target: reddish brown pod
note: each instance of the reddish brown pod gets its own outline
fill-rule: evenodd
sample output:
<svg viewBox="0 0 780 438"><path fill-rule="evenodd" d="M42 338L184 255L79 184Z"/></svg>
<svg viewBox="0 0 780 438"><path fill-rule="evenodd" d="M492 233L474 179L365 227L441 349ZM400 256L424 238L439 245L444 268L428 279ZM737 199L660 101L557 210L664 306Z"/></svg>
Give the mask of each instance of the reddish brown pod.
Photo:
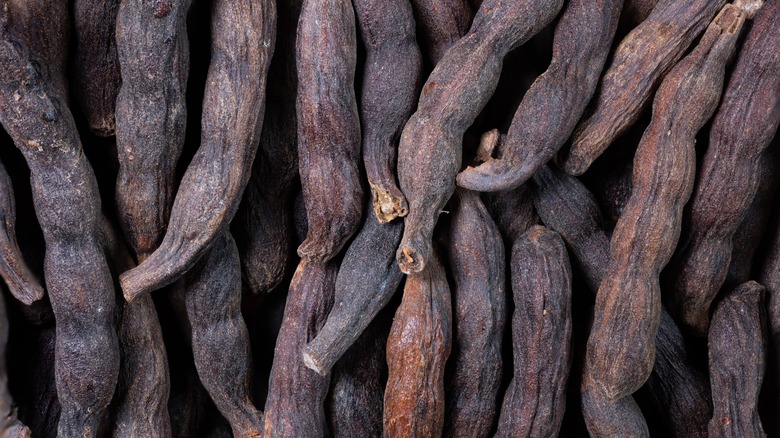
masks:
<svg viewBox="0 0 780 438"><path fill-rule="evenodd" d="M499 413L499 392L502 380L502 344L506 319L505 265L504 246L500 232L476 192L459 189L456 193L457 205L452 214L449 239L449 263L454 283L452 296L454 337L448 372L445 376L445 417L444 436L465 437L476 437L487 436L492 432Z"/></svg>
<svg viewBox="0 0 780 438"><path fill-rule="evenodd" d="M74 34L76 38L75 55L72 64L72 76L74 83L74 96L87 121L90 130L95 134L101 136L112 136L115 132L115 103L122 80L115 37L116 21L120 0L78 0L73 3Z"/></svg>
<svg viewBox="0 0 780 438"><path fill-rule="evenodd" d="M217 2L212 13L212 32L211 59L203 102L201 144L183 177L173 205L166 233L160 246L137 267L122 274L119 279L127 301L132 301L137 295L154 291L178 279L198 261L208 249L212 241L233 218L248 180L258 146L264 111L266 76L275 45L276 14L274 1L268 0L258 2L248 0ZM243 53L237 58L234 53Z"/></svg>
<svg viewBox="0 0 780 438"><path fill-rule="evenodd" d="M750 281L739 286L729 293L718 305L714 313L708 337L709 345L709 359L714 411L709 426L709 437L761 437L765 436L757 410L758 397L761 389L766 361L765 353L767 345L766 320L764 305L764 287L754 281Z"/></svg>
<svg viewBox="0 0 780 438"><path fill-rule="evenodd" d="M469 33L450 48L431 74L423 88L417 109L405 126L400 140L398 170L401 188L409 204L409 214L406 219L404 235L396 258L404 273L421 272L432 252L431 244L432 234L439 215L455 189L455 177L460 169L462 139L465 131L473 122L495 90L506 54L529 39L555 18L562 5L563 1L522 0L518 1L490 0L483 4L476 16Z"/></svg>
<svg viewBox="0 0 780 438"><path fill-rule="evenodd" d="M360 103L360 111L363 139L362 144L364 165L372 195L373 211L382 224L407 214L407 203L396 182L396 152L401 130L414 108L421 78L422 59L415 37L415 22L409 0L355 0L353 2L366 55Z"/></svg>
<svg viewBox="0 0 780 438"><path fill-rule="evenodd" d="M467 33L473 17L472 9L466 0L411 0L414 7L417 22L422 29L424 49L431 66L435 66L442 58L448 49Z"/></svg>
<svg viewBox="0 0 780 438"><path fill-rule="evenodd" d="M119 354L113 317L114 305L114 290L111 275L98 240L100 209L100 201L95 176L83 152L72 115L65 104L67 100L58 85L64 82L62 77L55 81L49 72L55 70L31 53L26 41L18 35L10 23L15 23L17 10L5 0L0 5L0 65L5 66L0 72L0 121L24 156L30 169L34 205L46 244L44 271L47 289L57 322L56 350L54 363L58 395L62 408L58 426L58 436L90 436L96 433L114 392L119 366Z"/></svg>
<svg viewBox="0 0 780 438"><path fill-rule="evenodd" d="M337 254L360 225L362 212L363 192L361 187L359 165L361 156L360 125L354 87L356 60L356 33L354 13L351 2L347 0L304 0L297 35L297 58L298 85L296 106L298 115L298 149L301 183L306 205L308 228L306 238L298 249L298 254L303 258L325 262Z"/></svg>
<svg viewBox="0 0 780 438"><path fill-rule="evenodd" d="M444 424L445 400L444 375L446 363L450 354L452 341L452 313L450 291L444 270L435 254L424 270L407 277L403 299L395 315L387 344L388 382L385 390L383 420L385 437L418 437L441 436Z"/></svg>
<svg viewBox="0 0 780 438"><path fill-rule="evenodd" d="M726 0L694 0L690 1L660 0L644 21L627 35L616 49L609 67L603 75L591 114L579 124L573 136L571 148L565 153L562 161L563 169L573 175L580 175L623 133L638 119L659 83L683 55L690 45L707 26L712 18L724 4Z"/></svg>
<svg viewBox="0 0 780 438"><path fill-rule="evenodd" d="M615 33L623 0L571 0L565 7L555 29L550 66L534 83L526 93L515 115L500 151L500 157L491 157L475 167L469 167L457 176L457 185L471 190L486 191L505 190L519 186L532 176L539 167L551 159L569 137L595 90Z"/></svg>
<svg viewBox="0 0 780 438"><path fill-rule="evenodd" d="M734 50L746 14L739 8L728 4L711 24L695 49L672 70L661 85L654 101L652 122L643 135L635 156L632 195L611 237L611 261L597 295L593 328L588 341L587 366L593 373L593 378L608 398L614 400L633 393L646 381L652 369L655 355L655 338L660 321L661 303L659 274L671 257L679 237L682 209L692 190L695 170L695 135L714 112L720 97L726 63Z"/></svg>
<svg viewBox="0 0 780 438"><path fill-rule="evenodd" d="M669 296L680 322L699 336L706 335L709 323L710 305L726 279L738 228L748 212L761 180L762 166L772 165L768 157L763 156L780 124L780 52L780 2L773 1L768 3L759 11L740 51L711 128L709 145L702 161L694 190L684 218L683 230L678 251L665 279L669 285Z"/></svg>
<svg viewBox="0 0 780 438"><path fill-rule="evenodd" d="M12 182L3 165L0 162L0 274L14 297L27 306L44 297L44 290L37 278L32 274L23 257L16 238L16 208Z"/></svg>
<svg viewBox="0 0 780 438"><path fill-rule="evenodd" d="M592 374L586 369L582 375L581 392L582 411L587 430L591 437L603 438L610 437L625 437L646 438L650 437L647 423L638 405L632 396L626 396L615 400L611 400L605 397L600 388L592 379Z"/></svg>
<svg viewBox="0 0 780 438"><path fill-rule="evenodd" d="M268 396L265 405L264 427L263 436L267 438L300 436L321 437L325 434L326 422L324 408L324 403L330 384L330 375L323 376L306 367L300 353L304 345L317 335L332 307L338 264L334 261L323 263L302 259L291 282L280 331L277 338L270 378Z"/></svg>

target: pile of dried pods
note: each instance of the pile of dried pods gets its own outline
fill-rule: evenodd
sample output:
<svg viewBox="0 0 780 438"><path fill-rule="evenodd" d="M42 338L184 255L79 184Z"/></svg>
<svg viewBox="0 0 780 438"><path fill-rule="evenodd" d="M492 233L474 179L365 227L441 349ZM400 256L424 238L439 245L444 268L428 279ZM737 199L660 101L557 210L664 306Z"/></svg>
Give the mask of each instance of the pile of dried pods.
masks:
<svg viewBox="0 0 780 438"><path fill-rule="evenodd" d="M0 437L556 437L754 437L780 435L780 196L775 196L780 178L780 0L0 0L0 277Z"/></svg>

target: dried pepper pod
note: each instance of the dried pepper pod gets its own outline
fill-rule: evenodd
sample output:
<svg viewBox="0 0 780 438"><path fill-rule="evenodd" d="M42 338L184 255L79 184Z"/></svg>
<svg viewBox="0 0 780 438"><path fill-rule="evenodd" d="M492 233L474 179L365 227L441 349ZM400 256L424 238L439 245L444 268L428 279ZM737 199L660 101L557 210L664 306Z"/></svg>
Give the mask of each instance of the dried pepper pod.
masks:
<svg viewBox="0 0 780 438"><path fill-rule="evenodd" d="M326 410L333 437L377 437L382 436L383 397L388 374L385 349L392 317L390 312L382 312L363 333L360 337L335 366L332 373L330 391L326 403Z"/></svg>
<svg viewBox="0 0 780 438"><path fill-rule="evenodd" d="M213 6L211 58L203 102L201 144L183 177L172 208L167 230L160 246L137 267L122 274L120 280L124 295L131 302L136 296L156 290L176 280L189 270L208 249L212 241L233 218L248 180L259 142L265 103L266 76L275 45L276 14L274 2L270 0L254 1L220 1Z"/></svg>
<svg viewBox="0 0 780 438"><path fill-rule="evenodd" d="M57 433L63 436L82 436L95 434L113 394L119 367L119 354L113 318L114 290L111 275L98 241L100 203L95 176L83 152L72 115L65 105L66 99L57 85L63 80L53 80L45 63L31 55L25 41L18 36L9 22L14 21L16 11L7 0L0 3L0 64L4 66L0 71L0 121L24 156L30 169L33 200L46 243L46 256L44 267L47 289L57 321L56 358L54 362L59 400L62 406Z"/></svg>
<svg viewBox="0 0 780 438"><path fill-rule="evenodd" d="M189 52L186 19L191 0L174 0L167 2L151 2L125 1L119 9L116 19L116 43L121 72L121 85L115 103L115 128L119 166L116 185L116 202L119 221L129 244L139 260L145 260L159 245L165 233L174 196L176 166L184 143L187 112L185 96L189 69ZM91 87L97 83L88 78Z"/></svg>
<svg viewBox="0 0 780 438"><path fill-rule="evenodd" d="M603 227L603 220L594 196L575 178L552 167L544 166L534 176L534 203L543 222L562 236L578 264L591 291L596 292L607 271L609 260L609 238ZM675 432L675 436L706 436L707 426L706 422L710 415L709 385L705 378L690 362L687 355L683 336L672 317L662 307L660 324L655 340L657 350L652 376L647 385L660 408L666 415L671 430ZM590 370L585 369L581 386L583 399L582 406L589 432L595 436L647 436L647 426L633 398L629 396L610 401L594 383Z"/></svg>
<svg viewBox="0 0 780 438"><path fill-rule="evenodd" d="M710 313L710 305L726 279L734 243L734 237L753 200L761 179L761 168L765 160L762 156L774 136L780 122L780 32L780 3L773 1L768 3L756 18L741 49L711 128L709 145L702 161L695 188L685 214L679 250L675 256L668 276L669 296L679 322L700 336L706 336Z"/></svg>
<svg viewBox="0 0 780 438"><path fill-rule="evenodd" d="M513 244L511 259L512 290L515 303L515 310L512 320L512 334L514 365L514 374L503 400L496 436L503 437L528 436L556 436L561 426L566 401L566 388L571 362L571 268L563 241L558 234L542 226L534 225Z"/></svg>
<svg viewBox="0 0 780 438"><path fill-rule="evenodd" d="M293 240L291 206L298 175L297 129L295 103L297 80L295 57L296 31L302 0L289 0L277 3L277 35L276 46L268 74L267 101L260 143L244 198L234 221L234 235L239 248L245 282L251 292L256 294L270 291L282 281L292 252Z"/></svg>
<svg viewBox="0 0 780 438"><path fill-rule="evenodd" d="M611 241L611 261L597 295L593 328L589 338L586 359L594 379L608 398L614 400L635 392L649 377L654 361L656 335L660 321L661 303L659 274L671 257L678 239L683 207L692 190L695 170L695 135L713 114L719 100L727 61L734 50L746 14L739 8L727 4L710 26L695 49L671 71L659 88L653 107L653 118L638 147L634 161L633 186L631 198L614 231Z"/></svg>
<svg viewBox="0 0 780 438"><path fill-rule="evenodd" d="M8 380L6 360L6 347L9 335L9 323L6 311L5 300L0 292L0 436L11 438L31 438L31 431L17 419L14 402L8 389Z"/></svg>
<svg viewBox="0 0 780 438"><path fill-rule="evenodd" d="M363 193L360 180L359 164L361 147L360 136L360 125L354 88L356 61L356 32L354 14L351 2L347 0L305 0L298 26L297 45L298 89L296 109L298 113L298 149L302 190L306 201L308 229L306 238L297 251L301 257L324 262L334 257L342 248L361 223Z"/></svg>
<svg viewBox="0 0 780 438"><path fill-rule="evenodd" d="M277 338L269 384L268 397L265 404L264 431L263 436L267 438L300 436L321 437L325 434L326 422L324 410L324 403L330 384L330 376L319 375L305 366L301 354L302 349L319 331L332 306L338 266L337 261L320 262L303 259L300 263L291 282L281 328Z"/></svg>
<svg viewBox="0 0 780 438"><path fill-rule="evenodd" d="M489 191L505 190L519 186L532 176L538 168L553 157L569 137L583 113L595 90L617 27L623 0L571 0L565 7L555 29L550 66L533 84L527 92L515 114L498 158L489 157L484 163L466 169L457 176L457 184L470 190Z"/></svg>
<svg viewBox="0 0 780 438"><path fill-rule="evenodd" d="M345 254L339 270L335 288L335 302L327 320L316 336L303 350L303 360L307 367L323 375L327 375L338 360L353 344L376 316L387 304L398 289L403 277L395 260L395 252L403 231L403 221L395 221L385 224L380 224L378 218L368 211L363 227L351 244Z"/></svg>
<svg viewBox="0 0 780 438"><path fill-rule="evenodd" d="M612 61L601 81L592 112L575 130L570 149L564 153L562 160L563 169L574 176L584 173L596 158L636 121L650 99L655 88L668 72L677 62L724 4L726 0L694 0L690 1L660 0L646 19L623 39L613 55Z"/></svg>
<svg viewBox="0 0 780 438"><path fill-rule="evenodd" d="M12 295L27 306L44 297L44 290L39 281L30 270L23 257L16 240L16 208L12 182L4 167L0 162L0 226L2 230L0 234L0 275L8 286Z"/></svg>
<svg viewBox="0 0 780 438"><path fill-rule="evenodd" d="M115 103L122 81L115 37L116 21L120 0L78 0L73 2L74 33L76 38L75 57L72 67L75 86L74 94L80 109L84 113L91 131L98 136L112 136L115 132ZM162 66L156 65L157 70Z"/></svg>
<svg viewBox="0 0 780 438"><path fill-rule="evenodd" d="M422 30L424 49L431 66L435 66L443 57L447 50L468 32L473 17L471 8L466 0L411 0L415 13L417 21Z"/></svg>
<svg viewBox="0 0 780 438"><path fill-rule="evenodd" d="M449 287L444 269L437 256L433 254L424 271L407 276L402 302L395 314L387 344L388 382L385 390L383 420L385 437L418 437L441 436L443 431L445 406L444 380L445 364L450 354L452 341L452 311Z"/></svg>
<svg viewBox="0 0 780 438"><path fill-rule="evenodd" d="M183 279L184 295L188 319L192 330L192 347L196 368L201 381L219 410L229 423L235 436L246 437L260 437L262 430L262 416L252 403L250 395L251 353L248 330L241 314L241 280L240 263L235 242L228 230L224 228L206 253Z"/></svg>
<svg viewBox="0 0 780 438"><path fill-rule="evenodd" d="M505 266L504 245L499 231L476 192L459 189L456 193L459 202L453 212L449 238L449 263L455 283L453 291L453 319L454 337L448 372L445 376L445 415L444 436L474 437L487 436L492 432L499 413L499 392L502 381L502 343L506 318Z"/></svg>
<svg viewBox="0 0 780 438"><path fill-rule="evenodd" d="M761 437L765 436L757 410L758 397L761 389L766 361L765 353L767 345L766 320L764 305L764 287L753 281L738 286L719 303L714 313L708 337L709 347L709 359L714 411L709 426L709 437Z"/></svg>
<svg viewBox="0 0 780 438"><path fill-rule="evenodd" d="M562 5L562 1L525 0L512 2L501 0L488 0L481 7L468 34L450 48L431 74L424 87L416 111L404 127L400 141L398 170L400 186L410 206L402 241L397 253L397 259L404 273L422 272L432 250L431 243L433 229L444 206L454 191L456 174L460 170L462 137L489 99L497 85L504 57L510 51L529 39L555 18Z"/></svg>
<svg viewBox="0 0 780 438"><path fill-rule="evenodd" d="M354 6L366 55L360 103L362 133L363 160L372 195L373 211L382 224L407 214L407 202L396 183L396 152L401 130L414 108L421 78L422 59L415 37L415 22L409 0L353 0Z"/></svg>

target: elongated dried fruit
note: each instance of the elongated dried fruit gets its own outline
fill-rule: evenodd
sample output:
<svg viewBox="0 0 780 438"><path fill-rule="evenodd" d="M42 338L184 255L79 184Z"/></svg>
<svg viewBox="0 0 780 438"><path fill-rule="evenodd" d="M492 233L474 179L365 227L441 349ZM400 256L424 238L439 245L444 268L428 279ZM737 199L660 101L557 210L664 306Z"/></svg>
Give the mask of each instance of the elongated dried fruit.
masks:
<svg viewBox="0 0 780 438"><path fill-rule="evenodd" d="M605 395L614 400L634 392L648 379L654 362L656 334L659 326L661 306L659 274L671 257L680 233L682 209L692 190L695 170L695 135L713 114L721 93L726 62L734 50L745 16L741 9L727 5L710 26L695 49L672 70L658 90L653 107L653 119L643 136L635 155L632 195L624 212L617 224L611 240L611 262L597 295L593 328L588 341L587 363L596 383L601 386Z"/></svg>
<svg viewBox="0 0 780 438"><path fill-rule="evenodd" d="M323 437L326 427L324 409L324 402L327 395L331 376L321 376L305 366L301 353L302 348L319 332L332 306L338 266L335 261L323 263L302 259L291 282L281 328L277 338L269 385L268 397L265 406L264 429L263 436L267 438L300 436Z"/></svg>
<svg viewBox="0 0 780 438"><path fill-rule="evenodd" d="M571 363L571 268L563 241L558 234L542 226L532 226L513 246L511 261L512 288L515 304L515 310L512 320L512 335L514 362L514 374L504 398L496 436L503 437L530 436L556 436L561 426L566 401L566 384Z"/></svg>
<svg viewBox="0 0 780 438"><path fill-rule="evenodd" d="M75 83L75 96L92 132L100 136L110 136L115 134L115 103L122 81L115 37L116 21L120 0L78 0L73 3L74 32L76 37L75 56L73 63L73 76ZM154 66L159 69L160 65Z"/></svg>
<svg viewBox="0 0 780 438"><path fill-rule="evenodd" d="M360 225L363 193L360 181L360 125L354 88L356 61L356 32L353 8L349 0L304 0L298 27L297 46L298 90L296 107L298 114L298 148L301 182L306 204L308 227L306 239L297 250L301 257L324 262L334 257Z"/></svg>
<svg viewBox="0 0 780 438"><path fill-rule="evenodd" d="M637 438L644 437L649 438L650 436L647 424L639 407L633 397L629 396L623 397L616 400L610 400L603 396L601 389L591 378L591 373L586 370L583 374L583 380L581 384L582 410L587 429L590 436L595 438L618 437L633 437Z"/></svg>
<svg viewBox="0 0 780 438"><path fill-rule="evenodd" d="M722 102L712 124L709 145L703 159L690 204L687 208L680 248L674 258L668 280L671 299L674 303L679 321L700 336L705 336L709 321L710 305L726 279L733 248L733 239L754 198L761 177L762 153L769 145L780 123L780 31L780 3L775 1L768 3L758 15L748 34L724 93Z"/></svg>
<svg viewBox="0 0 780 438"><path fill-rule="evenodd" d="M668 72L683 55L689 46L706 27L712 18L724 4L726 0L695 0L689 1L661 0L646 19L621 41L601 82L591 115L578 126L572 138L572 146L562 159L563 170L573 175L579 175L585 172L594 160L636 121L651 97L653 91Z"/></svg>
<svg viewBox="0 0 780 438"><path fill-rule="evenodd" d="M65 105L66 99L49 75L49 69L31 54L26 45L8 24L14 20L14 11L6 0L0 3L0 64L4 66L0 71L0 120L24 156L30 169L34 205L46 242L46 257L44 267L47 289L57 321L57 329L55 369L58 394L62 409L57 434L64 436L94 435L113 394L119 367L119 353L113 319L114 291L110 273L98 241L98 223L100 203L95 176L83 153L73 117Z"/></svg>
<svg viewBox="0 0 780 438"><path fill-rule="evenodd" d="M184 278L184 293L188 319L192 328L192 347L196 367L201 381L219 410L228 421L235 436L248 437L260 437L262 429L262 415L253 405L250 397L251 353L247 328L241 313L241 282L240 263L236 246L231 234L225 228L217 237L210 249Z"/></svg>
<svg viewBox="0 0 780 438"><path fill-rule="evenodd" d="M451 270L455 283L453 291L454 311L453 319L454 337L449 371L445 378L445 436L474 437L487 436L492 432L499 413L499 392L502 380L502 343L506 318L505 267L504 246L498 229L482 203L477 193L461 189L457 192L458 202L450 225L449 248L449 258Z"/></svg>
<svg viewBox="0 0 780 438"><path fill-rule="evenodd" d="M364 225L344 255L336 280L334 305L324 325L313 340L303 349L303 359L306 366L323 375L328 374L333 366L353 344L376 316L387 304L398 289L403 277L395 261L395 254L403 229L403 222L395 221L381 225L375 215L368 213L365 217Z"/></svg>
<svg viewBox="0 0 780 438"><path fill-rule="evenodd" d="M709 335L709 358L714 411L709 426L709 437L761 437L765 436L758 414L757 405L766 363L765 352L767 344L766 321L764 306L764 287L754 281L750 281L737 287L719 303L714 313Z"/></svg>
<svg viewBox="0 0 780 438"><path fill-rule="evenodd" d="M403 273L422 272L432 250L431 243L433 230L439 215L455 189L455 178L461 164L461 148L464 131L471 125L494 91L498 81L505 55L532 37L556 16L562 5L562 1L521 0L513 2L490 0L482 5L468 34L458 41L438 64L424 86L417 109L404 128L400 142L398 171L401 188L409 203L409 213L403 238L397 253L397 259Z"/></svg>
<svg viewBox="0 0 780 438"><path fill-rule="evenodd" d="M44 297L43 287L27 265L18 246L16 236L16 209L12 182L3 165L0 162L0 225L1 229L0 234L0 274L14 297L23 303L28 305Z"/></svg>
<svg viewBox="0 0 780 438"><path fill-rule="evenodd" d="M139 260L147 258L159 245L165 233L174 196L176 165L183 146L187 113L185 95L189 70L189 52L186 23L190 0L173 0L167 3L153 2L125 1L119 9L116 20L116 42L121 71L121 87L116 98L116 136L119 165L116 186L116 200L119 221L130 246Z"/></svg>
<svg viewBox="0 0 780 438"><path fill-rule="evenodd" d="M452 341L452 313L450 291L444 270L435 254L423 271L407 277L402 302L395 315L387 344L388 381L384 396L384 435L388 437L418 437L441 436L444 423L444 380L445 364L450 354Z"/></svg>
<svg viewBox="0 0 780 438"><path fill-rule="evenodd" d="M422 58L415 39L415 22L409 0L354 0L354 6L366 55L360 104L360 111L363 139L362 143L364 164L372 194L373 210L380 222L384 223L407 214L407 202L396 183L396 152L401 130L413 110L421 80Z"/></svg>
<svg viewBox="0 0 780 438"><path fill-rule="evenodd" d="M540 166L551 159L569 137L595 90L615 33L623 0L573 0L568 2L556 26L551 64L525 94L502 145L500 157L491 158L475 167L469 167L458 175L457 180L459 186L472 190L487 191L505 190L519 186L532 176Z"/></svg>
<svg viewBox="0 0 780 438"><path fill-rule="evenodd" d="M429 62L433 67L442 59L447 50L468 32L472 17L471 9L466 0L411 0L415 13L417 21L422 29L424 48Z"/></svg>
<svg viewBox="0 0 780 438"><path fill-rule="evenodd" d="M189 270L208 249L212 241L233 218L248 180L258 146L264 110L266 76L275 45L276 14L274 2L270 0L254 1L219 1L213 6L211 60L203 104L201 144L183 177L172 208L167 230L160 246L137 267L122 274L120 280L125 298L130 302L138 295L156 290L176 280Z"/></svg>

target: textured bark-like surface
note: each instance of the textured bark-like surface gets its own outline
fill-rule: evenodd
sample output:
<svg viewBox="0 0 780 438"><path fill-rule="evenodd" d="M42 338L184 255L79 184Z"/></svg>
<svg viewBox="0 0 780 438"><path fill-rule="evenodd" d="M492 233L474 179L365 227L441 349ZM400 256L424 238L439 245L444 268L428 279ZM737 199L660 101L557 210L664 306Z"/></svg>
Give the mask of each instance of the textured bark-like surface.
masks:
<svg viewBox="0 0 780 438"><path fill-rule="evenodd" d="M401 130L414 108L421 79L422 63L420 51L415 39L415 22L409 0L353 0L354 6L366 55L360 103L362 133L363 160L372 195L373 211L382 224L408 213L407 203L396 182L396 153Z"/></svg>
<svg viewBox="0 0 780 438"><path fill-rule="evenodd" d="M156 290L176 280L189 270L208 249L217 235L233 219L248 180L259 142L264 110L267 72L275 45L276 19L275 3L271 0L253 1L223 1L213 4L211 57L203 103L201 144L183 177L172 208L167 230L160 246L137 267L121 275L120 280L125 298L131 301L138 295Z"/></svg>
<svg viewBox="0 0 780 438"><path fill-rule="evenodd" d="M738 57L711 128L709 145L702 161L693 194L685 215L679 251L675 254L669 275L669 294L675 305L679 322L700 336L706 335L709 321L710 305L726 279L733 248L733 239L753 200L761 180L762 154L772 140L780 122L780 42L780 2L774 1L768 3L757 15Z"/></svg>
<svg viewBox="0 0 780 438"><path fill-rule="evenodd" d="M490 193L485 195L485 203L486 207L491 214L503 237L506 244L510 245L515 241L531 226L539 223L539 219L535 211L531 191L526 184L515 189L506 191Z"/></svg>
<svg viewBox="0 0 780 438"><path fill-rule="evenodd" d="M721 437L761 437L765 436L757 410L758 397L762 384L766 362L765 352L767 345L766 318L764 306L764 287L753 280L737 287L719 303L714 313L708 337L709 345L709 359L714 411L709 426L709 436L714 438Z"/></svg>
<svg viewBox="0 0 780 438"><path fill-rule="evenodd" d="M398 171L401 188L410 206L403 238L396 257L404 273L422 272L432 250L432 234L439 215L455 189L455 177L460 169L463 134L486 104L497 86L505 54L529 39L555 18L562 5L562 0L545 1L535 0L508 1L504 0L488 0L480 9L468 34L451 47L433 71L424 86L417 109L405 126L400 140Z"/></svg>
<svg viewBox="0 0 780 438"><path fill-rule="evenodd" d="M403 277L395 260L395 251L400 241L403 225L402 220L381 224L369 210L365 216L363 227L350 245L341 263L336 281L334 305L324 325L311 342L303 349L303 356L306 366L323 375L328 374L333 366L361 335L375 317L387 304L398 289Z"/></svg>
<svg viewBox="0 0 780 438"><path fill-rule="evenodd" d="M5 1L0 3L0 62L4 67L0 73L0 121L24 156L30 169L34 206L46 243L44 270L47 288L57 322L57 329L55 369L58 393L62 409L57 433L64 436L94 436L113 394L119 367L119 353L113 319L114 293L112 279L98 240L98 223L100 203L95 176L83 152L72 115L65 105L66 101L56 83L48 73L49 69L31 54L25 43L8 23L14 20L14 9Z"/></svg>
<svg viewBox="0 0 780 438"><path fill-rule="evenodd" d="M566 401L566 388L571 362L571 268L564 243L558 234L542 226L532 227L514 243L510 262L515 310L512 320L513 363L514 375L504 396L496 437L537 436L557 436L562 422Z"/></svg>
<svg viewBox="0 0 780 438"><path fill-rule="evenodd" d="M387 342L388 383L385 389L383 419L385 437L418 437L441 436L443 431L445 406L444 380L445 364L451 352L452 338L452 312L450 292L444 268L434 253L424 271L407 276L402 302L396 312Z"/></svg>
<svg viewBox="0 0 780 438"><path fill-rule="evenodd" d="M653 367L655 352L655 339L660 320L661 304L659 274L671 257L679 237L683 208L693 188L695 169L695 135L715 111L723 85L726 63L733 51L745 18L743 10L727 4L710 26L695 49L672 69L658 90L653 107L653 118L638 147L634 160L632 196L611 237L611 260L606 274L597 294L593 328L589 338L586 359L594 380L608 398L614 400L633 393L647 380Z"/></svg>
<svg viewBox="0 0 780 438"><path fill-rule="evenodd" d="M455 282L453 292L453 324L454 334L452 351L445 379L445 415L444 436L463 437L486 437L493 432L499 412L499 392L502 381L502 343L506 321L505 258L503 241L499 231L476 192L459 189L456 193L459 202L453 212L449 238L449 265Z"/></svg>
<svg viewBox="0 0 780 438"><path fill-rule="evenodd" d="M260 437L262 430L262 415L254 406L250 397L251 353L249 335L241 311L241 274L237 248L231 234L225 228L218 235L208 251L184 278L185 298L188 319L192 330L192 347L196 367L201 381L219 410L229 423L235 436L246 437Z"/></svg>
<svg viewBox="0 0 780 438"><path fill-rule="evenodd" d="M330 376L322 376L305 366L301 353L303 347L317 335L332 307L337 274L339 269L335 261L321 263L304 259L299 264L290 285L281 328L277 338L269 384L268 396L265 405L264 431L263 436L267 438L300 436L321 437L325 435L326 422L324 410L324 402L329 390Z"/></svg>
<svg viewBox="0 0 780 438"><path fill-rule="evenodd" d="M268 292L281 283L289 261L293 246L291 205L298 174L297 129L295 103L297 80L295 57L296 31L302 0L277 1L277 33L276 46L268 74L266 110L259 146L248 185L244 194L243 205L236 214L234 233L241 257L244 280L250 291L256 294Z"/></svg>
<svg viewBox="0 0 780 438"><path fill-rule="evenodd" d="M119 167L116 185L116 202L119 220L127 240L138 259L145 259L159 246L166 229L174 196L176 166L185 139L186 111L185 95L189 70L189 51L186 27L186 18L191 0L174 0L168 3L132 1L125 1L121 3L116 19L116 43L121 72L121 86L116 97L115 124Z"/></svg>
<svg viewBox="0 0 780 438"><path fill-rule="evenodd" d="M72 69L74 84L74 96L87 121L90 130L95 134L101 136L110 136L115 134L115 104L122 80L115 37L117 11L120 5L120 0L75 0L73 4L74 31L76 44Z"/></svg>
<svg viewBox="0 0 780 438"><path fill-rule="evenodd" d="M17 419L16 410L14 402L8 389L8 380L6 360L6 347L9 335L9 323L6 311L5 301L1 293L0 296L0 437L7 438L31 438L31 431Z"/></svg>
<svg viewBox="0 0 780 438"><path fill-rule="evenodd" d="M17 243L16 232L16 207L12 182L2 163L0 163L0 274L14 297L27 306L44 297L44 290L39 281L31 271L24 259Z"/></svg>
<svg viewBox="0 0 780 438"><path fill-rule="evenodd" d="M422 44L428 61L432 68L441 60L448 49L467 33L471 24L473 15L470 7L466 0L411 0L416 17L416 21L422 29L423 39Z"/></svg>
<svg viewBox="0 0 780 438"><path fill-rule="evenodd" d="M571 0L567 4L555 29L550 66L534 83L526 93L515 114L505 140L502 144L500 157L491 158L475 167L469 167L457 176L458 185L472 190L487 191L505 190L516 187L528 180L539 167L551 159L567 140L583 113L596 88L616 30L623 0Z"/></svg>
<svg viewBox="0 0 780 438"><path fill-rule="evenodd" d="M360 225L362 212L363 192L360 180L361 137L360 124L354 87L356 63L356 31L353 7L349 0L304 0L298 27L297 44L298 93L296 106L298 114L298 149L301 183L306 205L308 228L306 239L297 250L301 257L323 262L330 260L339 252Z"/></svg>
<svg viewBox="0 0 780 438"><path fill-rule="evenodd" d="M653 94L656 87L666 74L677 62L724 4L726 0L695 0L689 1L661 0L646 19L623 39L613 55L612 61L601 81L591 114L579 124L573 136L571 148L565 153L562 162L564 171L574 175L579 175L585 172L595 159L637 120Z"/></svg>
<svg viewBox="0 0 780 438"><path fill-rule="evenodd" d="M561 235L576 259L590 289L595 292L607 271L609 260L609 238L603 230L603 220L593 195L575 178L555 169L545 166L534 175L534 201L538 212L544 223ZM665 413L671 430L678 436L706 436L706 422L710 415L709 387L706 379L688 360L684 339L678 327L666 310L662 307L660 325L655 340L657 351L651 379L648 386L661 411ZM647 427L630 395L614 401L608 399L594 383L587 369L582 377L583 411L590 434L598 436L647 436Z"/></svg>
<svg viewBox="0 0 780 438"><path fill-rule="evenodd" d="M66 72L70 42L70 27L69 2L65 0L42 0L38 1L20 0L7 0L10 13L9 25L26 44L33 58L41 61L48 68L51 85L68 101L68 86Z"/></svg>
<svg viewBox="0 0 780 438"><path fill-rule="evenodd" d="M364 437L381 437L382 432L383 398L388 375L385 348L390 328L392 313L382 312L363 333L354 344L337 363L332 372L330 392L326 401L326 409L332 434L335 438Z"/></svg>

